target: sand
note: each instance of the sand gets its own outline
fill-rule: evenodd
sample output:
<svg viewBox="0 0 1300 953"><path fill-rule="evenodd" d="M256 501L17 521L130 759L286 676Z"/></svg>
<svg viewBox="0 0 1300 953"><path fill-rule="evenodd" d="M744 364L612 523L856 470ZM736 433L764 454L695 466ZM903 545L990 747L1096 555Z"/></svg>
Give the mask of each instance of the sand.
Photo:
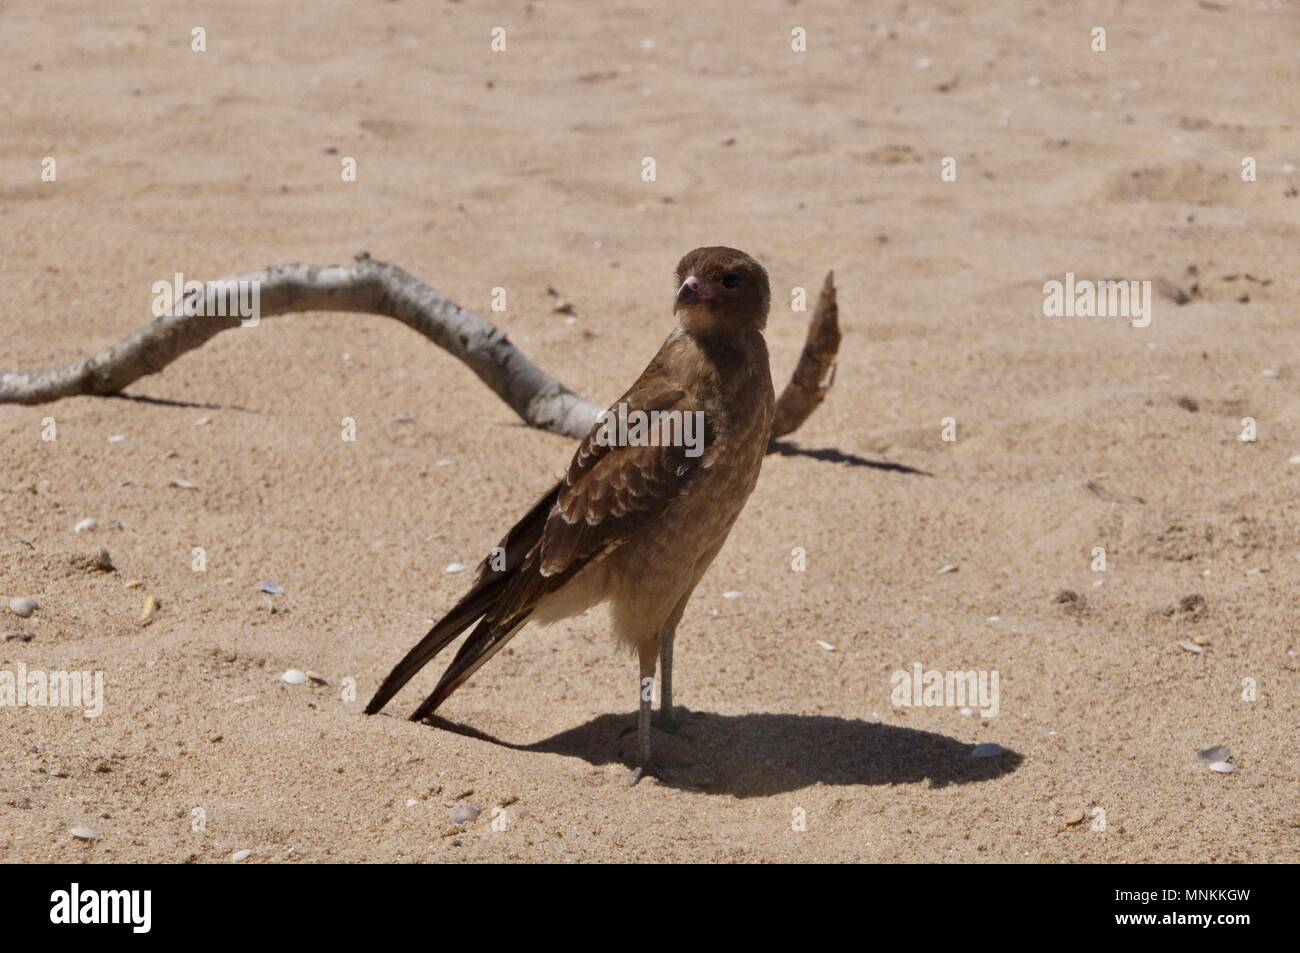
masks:
<svg viewBox="0 0 1300 953"><path fill-rule="evenodd" d="M672 267L697 244L740 246L767 265L775 290L769 338L778 388L797 359L809 315L791 311L792 292L835 270L845 336L834 391L782 454L769 456L755 495L688 610L677 640L676 693L690 712L680 735L656 735L665 774L629 790L623 754L636 703L636 663L614 647L602 613L522 634L445 706L443 728L403 720L441 671L432 665L378 718L360 712L380 678L469 582L448 564L475 564L566 464L572 442L527 428L465 368L410 330L380 317L302 314L226 333L115 399L78 398L40 407L0 406L0 596L38 600L29 620L0 609L0 629L33 638L0 644L0 671L102 671L103 714L51 707L0 708L0 860L185 862L394 861L1291 861L1300 860L1296 757L1300 526L1300 349L1297 344L1300 34L1294 5L1245 2L1155 4L791 3L633 5L323 2L304 17L265 2L130 4L0 1L0 369L38 368L82 357L148 322L154 281L227 275L282 261L344 262L361 249L400 265L496 321L534 360L594 400L613 400L671 330ZM1067 275L1154 282L1150 326L1119 317L1045 317L1043 284ZM999 675L998 715L891 704L891 676L914 667ZM1214 744L1230 748L1236 773L1214 774L1192 754ZM318 672L329 684L284 685L288 667ZM82 562L103 545L119 569L100 573ZM554 313L548 285L574 305L576 322ZM448 811L469 803L483 812L454 828ZM147 594L162 606L148 626L137 621ZM507 311L491 313L492 288L507 289ZM1000 757L969 757L985 741L1003 747ZM1107 51L1091 50L1093 27L1107 28ZM40 181L45 156L56 158L57 182Z"/></svg>

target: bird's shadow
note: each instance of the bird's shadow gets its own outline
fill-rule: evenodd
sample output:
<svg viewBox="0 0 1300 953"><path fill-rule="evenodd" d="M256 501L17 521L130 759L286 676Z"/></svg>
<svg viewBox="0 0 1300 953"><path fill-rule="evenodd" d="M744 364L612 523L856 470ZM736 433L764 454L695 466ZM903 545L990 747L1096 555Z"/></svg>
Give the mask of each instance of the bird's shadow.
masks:
<svg viewBox="0 0 1300 953"><path fill-rule="evenodd" d="M985 781L1013 772L1024 758L1010 749L993 758L971 757L975 746L934 732L833 716L781 714L726 715L680 710L680 726L671 733L655 729L653 740L658 781L670 787L745 798L783 794L819 784L855 785L927 784L930 788ZM527 744L513 744L436 716L429 723L446 730L516 750L558 754L582 758L593 765L630 764L635 716L606 714L545 739Z"/></svg>

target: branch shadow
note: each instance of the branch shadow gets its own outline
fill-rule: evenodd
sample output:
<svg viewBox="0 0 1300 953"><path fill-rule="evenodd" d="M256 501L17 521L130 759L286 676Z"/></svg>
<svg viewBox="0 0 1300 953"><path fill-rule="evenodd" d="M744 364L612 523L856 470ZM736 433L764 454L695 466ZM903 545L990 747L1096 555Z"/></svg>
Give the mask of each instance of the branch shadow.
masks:
<svg viewBox="0 0 1300 953"><path fill-rule="evenodd" d="M227 410L231 410L252 413L258 413L258 411L238 405L231 405L152 397L146 395L132 394L118 391L114 393L99 395L108 398L125 400L149 405L188 409Z"/></svg>
<svg viewBox="0 0 1300 953"><path fill-rule="evenodd" d="M677 709L682 725L672 734L655 729L653 740L658 780L669 787L744 798L769 796L796 791L818 784L859 785L927 784L933 788L988 781L1015 771L1024 758L1010 749L993 758L971 758L973 745L934 732L832 716L780 714L725 715ZM483 732L435 716L427 723L462 735L512 749L577 757L594 765L631 764L636 716L608 714L528 745L503 742Z"/></svg>
<svg viewBox="0 0 1300 953"><path fill-rule="evenodd" d="M849 452L845 452L834 448L804 448L786 441L774 440L769 446L768 452L790 457L799 456L826 462L842 463L855 467L864 467L884 471L932 477L931 473L903 464L886 461L871 460Z"/></svg>

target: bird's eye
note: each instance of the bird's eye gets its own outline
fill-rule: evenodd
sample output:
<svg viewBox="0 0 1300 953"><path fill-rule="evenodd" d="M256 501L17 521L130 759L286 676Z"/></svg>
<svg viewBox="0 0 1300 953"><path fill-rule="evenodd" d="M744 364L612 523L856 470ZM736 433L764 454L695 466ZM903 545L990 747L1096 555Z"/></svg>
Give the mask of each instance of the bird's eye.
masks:
<svg viewBox="0 0 1300 953"><path fill-rule="evenodd" d="M721 283L724 288L732 289L738 286L740 282L739 276L735 273L727 273L721 277Z"/></svg>

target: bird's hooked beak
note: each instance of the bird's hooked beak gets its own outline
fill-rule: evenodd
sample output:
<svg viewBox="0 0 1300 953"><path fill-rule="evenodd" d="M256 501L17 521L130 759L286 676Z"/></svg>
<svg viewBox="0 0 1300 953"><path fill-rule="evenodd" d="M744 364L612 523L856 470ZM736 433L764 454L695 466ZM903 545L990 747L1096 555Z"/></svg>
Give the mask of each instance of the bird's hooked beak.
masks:
<svg viewBox="0 0 1300 953"><path fill-rule="evenodd" d="M705 292L698 278L694 275L690 275L683 282L677 294L675 309L685 305L689 305L708 300L711 296Z"/></svg>

